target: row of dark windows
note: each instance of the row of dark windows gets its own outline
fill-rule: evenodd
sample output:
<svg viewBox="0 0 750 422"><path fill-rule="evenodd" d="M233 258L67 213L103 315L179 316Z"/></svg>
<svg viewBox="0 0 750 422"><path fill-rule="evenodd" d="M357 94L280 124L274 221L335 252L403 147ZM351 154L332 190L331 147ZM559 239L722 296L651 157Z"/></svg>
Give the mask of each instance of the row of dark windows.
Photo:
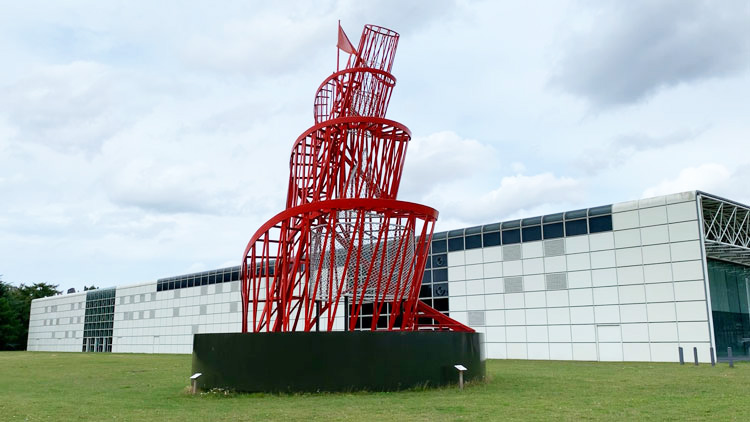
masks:
<svg viewBox="0 0 750 422"><path fill-rule="evenodd" d="M437 233L433 236L431 247L431 253L437 256L442 253L502 245L518 244L524 242L536 241L603 232L612 231L612 215L603 215L574 220L535 225L522 226L515 228L510 228L497 231L481 232L482 227L476 227L476 233L471 229Z"/></svg>
<svg viewBox="0 0 750 422"><path fill-rule="evenodd" d="M240 266L215 270L192 274L161 279L157 280L157 291L175 290L175 289L195 287L235 281L240 280Z"/></svg>

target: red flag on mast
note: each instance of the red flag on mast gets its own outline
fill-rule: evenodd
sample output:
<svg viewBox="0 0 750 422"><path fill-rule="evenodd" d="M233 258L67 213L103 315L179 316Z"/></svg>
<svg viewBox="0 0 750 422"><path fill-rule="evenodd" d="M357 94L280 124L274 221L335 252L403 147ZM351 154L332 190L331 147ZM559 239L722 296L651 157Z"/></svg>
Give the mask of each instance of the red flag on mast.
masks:
<svg viewBox="0 0 750 422"><path fill-rule="evenodd" d="M356 50L352 44L349 40L339 22L338 42L336 46L340 49L350 54L357 54Z"/></svg>

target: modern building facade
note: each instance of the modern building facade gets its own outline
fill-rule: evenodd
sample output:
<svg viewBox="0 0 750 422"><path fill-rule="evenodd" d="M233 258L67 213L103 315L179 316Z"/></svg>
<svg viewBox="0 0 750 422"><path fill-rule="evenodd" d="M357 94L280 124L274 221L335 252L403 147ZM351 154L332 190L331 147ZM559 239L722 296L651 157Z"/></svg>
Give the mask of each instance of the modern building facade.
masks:
<svg viewBox="0 0 750 422"><path fill-rule="evenodd" d="M714 356L724 359L730 346L735 357L750 357L750 312L750 207L706 193L695 191L437 233L433 239L420 297L433 307L485 334L487 358L622 361L677 361L680 346L689 358L696 347L700 361L707 362ZM156 353L191 353L193 333L240 331L239 267L168 278L141 284L38 299L32 303L28 350ZM361 315L362 326L370 326L372 316Z"/></svg>

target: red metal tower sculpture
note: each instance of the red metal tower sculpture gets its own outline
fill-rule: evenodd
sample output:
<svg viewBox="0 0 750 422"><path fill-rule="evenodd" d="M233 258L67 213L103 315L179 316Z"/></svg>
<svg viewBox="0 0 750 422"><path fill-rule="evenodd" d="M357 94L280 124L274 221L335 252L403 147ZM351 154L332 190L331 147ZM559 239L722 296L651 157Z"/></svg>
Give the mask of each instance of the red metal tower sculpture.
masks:
<svg viewBox="0 0 750 422"><path fill-rule="evenodd" d="M338 48L350 54L345 68L334 73L320 85L314 100L315 125L298 137L292 149L286 209L272 218L256 231L245 249L242 266L242 332L326 330L437 330L474 331L421 302L418 298L431 240L438 212L427 206L396 200L407 147L411 134L406 126L384 118L396 79L390 73L400 34L383 27L366 24L357 49L350 43L340 26ZM365 307L370 315L367 327L357 322Z"/></svg>

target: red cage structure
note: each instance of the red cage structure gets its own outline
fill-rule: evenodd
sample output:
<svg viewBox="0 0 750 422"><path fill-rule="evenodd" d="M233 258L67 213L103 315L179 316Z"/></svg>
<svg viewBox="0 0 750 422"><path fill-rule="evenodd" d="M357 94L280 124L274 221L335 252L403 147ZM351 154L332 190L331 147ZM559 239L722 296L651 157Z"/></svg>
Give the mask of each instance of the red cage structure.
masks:
<svg viewBox="0 0 750 422"><path fill-rule="evenodd" d="M474 331L420 301L418 297L431 239L438 212L430 207L396 200L411 132L407 127L385 117L396 79L390 74L400 34L382 27L366 24L356 49L339 27L339 48L349 54L345 67L329 76L318 88L314 101L314 125L297 138L292 148L286 208L256 231L246 247L241 268L242 332L266 332L356 330L431 330ZM369 326L363 326L359 317L367 309Z"/></svg>
<svg viewBox="0 0 750 422"><path fill-rule="evenodd" d="M286 208L261 226L253 235L244 251L241 272L242 333L194 334L192 373L200 373L198 388L229 388L241 391L313 391L390 390L429 385L439 385L459 381L454 364L462 364L470 369L463 375L466 380L484 378L485 368L481 334L441 313L419 300L419 294L438 211L427 206L396 200L411 134L407 127L384 117L396 82L390 71L400 35L383 27L366 25L356 49L339 27L338 48L349 54L344 68L335 72L320 85L314 98L314 125L297 138L292 148Z"/></svg>

